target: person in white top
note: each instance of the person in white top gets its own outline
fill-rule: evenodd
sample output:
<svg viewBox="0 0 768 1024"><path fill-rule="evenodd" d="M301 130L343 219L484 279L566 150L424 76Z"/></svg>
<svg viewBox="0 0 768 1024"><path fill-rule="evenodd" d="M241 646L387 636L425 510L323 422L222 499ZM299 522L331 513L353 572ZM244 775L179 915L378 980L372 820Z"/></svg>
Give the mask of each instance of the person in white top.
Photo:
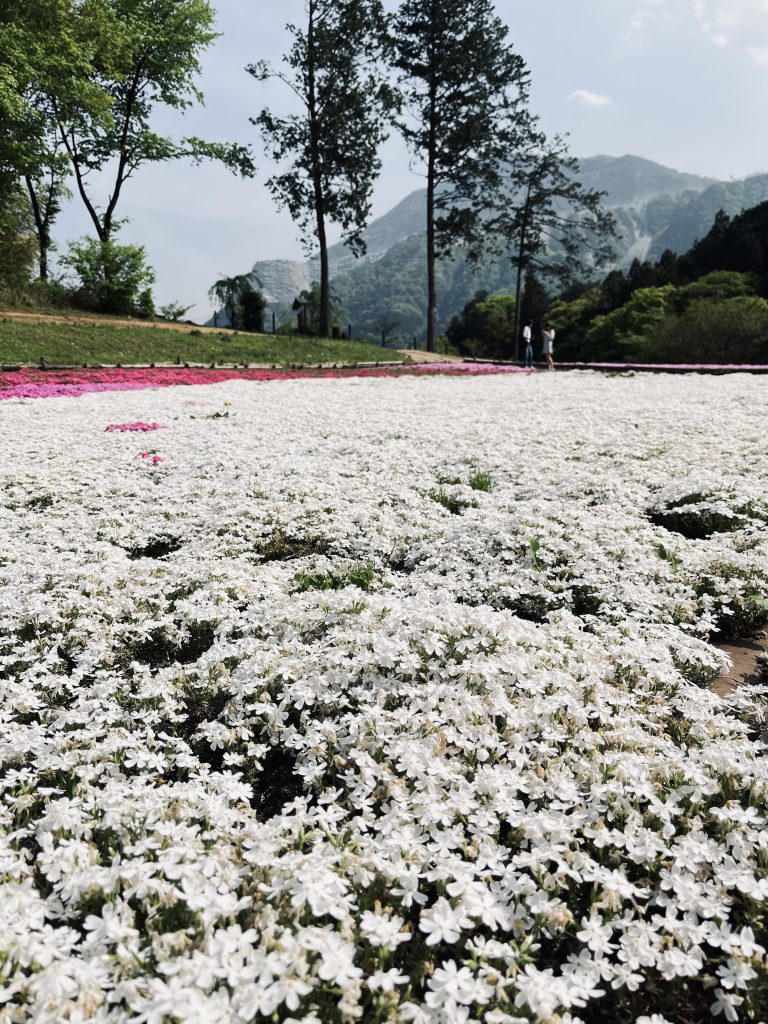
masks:
<svg viewBox="0 0 768 1024"><path fill-rule="evenodd" d="M542 331L543 353L547 362L547 366L549 370L554 370L553 353L554 340L555 336L555 331L553 327L550 323L546 323Z"/></svg>
<svg viewBox="0 0 768 1024"><path fill-rule="evenodd" d="M533 322L529 320L524 326L522 334L524 346L524 365L526 369L532 369L533 357L533 350L532 343L533 331L532 333Z"/></svg>

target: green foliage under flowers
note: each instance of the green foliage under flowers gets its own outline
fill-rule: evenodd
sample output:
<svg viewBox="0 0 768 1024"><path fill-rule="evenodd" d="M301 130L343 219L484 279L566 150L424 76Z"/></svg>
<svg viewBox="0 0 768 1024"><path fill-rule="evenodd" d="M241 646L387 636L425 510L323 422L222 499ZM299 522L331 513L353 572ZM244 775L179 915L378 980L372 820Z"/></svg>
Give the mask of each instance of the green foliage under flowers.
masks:
<svg viewBox="0 0 768 1024"><path fill-rule="evenodd" d="M492 477L490 473L483 471L476 471L469 476L469 486L474 490L488 492L492 489Z"/></svg>
<svg viewBox="0 0 768 1024"><path fill-rule="evenodd" d="M742 570L723 561L716 561L695 581L694 588L697 597L720 599L725 585L732 581L742 582L743 586L722 609L717 621L717 631L721 639L729 639L750 636L768 623L768 580L762 579L745 580Z"/></svg>
<svg viewBox="0 0 768 1024"><path fill-rule="evenodd" d="M437 489L429 492L429 498L441 505L452 514L459 515L467 508L472 507L473 503L457 495L447 492L442 485Z"/></svg>
<svg viewBox="0 0 768 1024"><path fill-rule="evenodd" d="M372 563L366 562L353 565L341 571L313 572L298 572L293 578L299 592L304 592L310 590L339 590L350 585L368 592L378 578L378 574Z"/></svg>
<svg viewBox="0 0 768 1024"><path fill-rule="evenodd" d="M298 538L290 536L281 529L275 529L270 537L257 541L256 550L264 562L285 561L313 554L324 553L328 546L327 542L323 538L312 536Z"/></svg>
<svg viewBox="0 0 768 1024"><path fill-rule="evenodd" d="M655 544L655 549L660 558L669 563L673 571L677 571L681 565L681 559L678 551L667 547L661 543Z"/></svg>
<svg viewBox="0 0 768 1024"><path fill-rule="evenodd" d="M744 525L744 521L739 517L707 506L700 495L693 496L652 512L649 518L654 523L689 539L705 539L716 533L730 532Z"/></svg>

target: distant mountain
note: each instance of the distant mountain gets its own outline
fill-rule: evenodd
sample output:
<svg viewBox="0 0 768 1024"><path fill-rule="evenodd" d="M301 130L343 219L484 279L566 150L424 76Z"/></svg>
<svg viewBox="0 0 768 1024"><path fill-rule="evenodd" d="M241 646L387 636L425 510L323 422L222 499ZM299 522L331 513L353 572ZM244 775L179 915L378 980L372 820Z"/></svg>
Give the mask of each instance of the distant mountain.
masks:
<svg viewBox="0 0 768 1024"><path fill-rule="evenodd" d="M332 273L343 273L363 264L374 262L381 258L394 246L408 238L425 230L426 211L426 189L420 189L410 194L391 210L371 223L363 234L367 249L366 255L359 260L354 257L342 242L329 248L329 261Z"/></svg>
<svg viewBox="0 0 768 1024"><path fill-rule="evenodd" d="M620 235L616 248L615 266L627 267L633 259L657 259L666 248L680 254L707 233L719 208L732 215L768 199L768 175L759 175L741 181L724 182L680 172L636 156L609 157L603 155L580 160L580 181L586 186L606 193L604 204L616 217ZM416 190L399 203L389 212L371 223L364 235L368 249L366 256L357 261L342 244L328 250L333 285L340 296L355 334L377 339L383 330L406 340L424 337L426 297L424 226L425 212L425 190ZM446 260L439 264L439 320L442 327L481 288L494 292L509 291L515 278L508 260L487 264L474 273L460 260ZM288 309L296 295L318 276L314 262L261 261L252 270L254 281L264 292L274 312Z"/></svg>
<svg viewBox="0 0 768 1024"><path fill-rule="evenodd" d="M685 201L677 204L667 219L666 226L658 233L649 249L648 258L657 259L666 248L678 254L687 251L693 242L704 237L710 229L717 213L722 210L731 217L756 206L768 199L768 174L759 174L743 180L726 183L717 182L699 194L687 197Z"/></svg>
<svg viewBox="0 0 768 1024"><path fill-rule="evenodd" d="M604 205L609 209L631 206L647 201L661 195L678 196L688 192L700 192L714 183L714 179L679 172L640 157L626 155L618 158L602 155L579 160L580 172L579 179L586 187L607 193Z"/></svg>

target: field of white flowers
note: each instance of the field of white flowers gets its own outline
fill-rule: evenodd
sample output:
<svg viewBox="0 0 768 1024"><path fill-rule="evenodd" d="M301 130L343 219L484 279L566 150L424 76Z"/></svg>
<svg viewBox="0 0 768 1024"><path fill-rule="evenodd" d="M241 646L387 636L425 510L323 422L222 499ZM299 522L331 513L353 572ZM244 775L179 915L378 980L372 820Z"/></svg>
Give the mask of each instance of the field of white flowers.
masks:
<svg viewBox="0 0 768 1024"><path fill-rule="evenodd" d="M768 1019L768 778L765 688L739 692L726 703L706 688L725 666L711 639L757 629L768 610L768 381L760 377L611 377L577 373L507 378L250 382L2 403L0 481L0 1023L243 1024L257 1020L324 1022L693 1024Z"/></svg>

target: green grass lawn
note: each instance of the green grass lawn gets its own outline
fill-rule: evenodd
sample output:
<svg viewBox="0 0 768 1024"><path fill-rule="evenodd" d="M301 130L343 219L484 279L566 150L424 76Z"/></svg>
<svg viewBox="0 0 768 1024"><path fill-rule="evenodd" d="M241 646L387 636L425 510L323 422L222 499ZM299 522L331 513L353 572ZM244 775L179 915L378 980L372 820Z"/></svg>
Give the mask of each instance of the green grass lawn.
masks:
<svg viewBox="0 0 768 1024"><path fill-rule="evenodd" d="M49 365L115 364L188 362L195 363L301 364L399 361L403 358L396 351L365 343L237 333L196 333L194 328L175 331L147 325L124 327L101 325L42 323L20 323L0 319L0 363L11 364L28 363L37 364L42 356Z"/></svg>

